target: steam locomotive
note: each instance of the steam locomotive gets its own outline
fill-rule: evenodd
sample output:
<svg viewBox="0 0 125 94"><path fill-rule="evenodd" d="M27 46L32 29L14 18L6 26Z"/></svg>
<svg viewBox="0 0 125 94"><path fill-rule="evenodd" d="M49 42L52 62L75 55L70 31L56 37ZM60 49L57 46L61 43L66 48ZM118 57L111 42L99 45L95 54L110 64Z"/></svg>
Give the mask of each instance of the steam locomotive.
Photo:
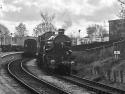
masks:
<svg viewBox="0 0 125 94"><path fill-rule="evenodd" d="M48 72L56 73L58 74L65 75L69 75L71 72L71 67L74 62L72 57L72 52L70 48L71 48L71 40L68 36L64 35L64 29L59 29L59 33L57 34L55 34L52 32L45 33L44 35L40 36L39 35L38 42L39 46L38 47L38 56L37 61L38 59L38 65L40 65L42 69Z"/></svg>

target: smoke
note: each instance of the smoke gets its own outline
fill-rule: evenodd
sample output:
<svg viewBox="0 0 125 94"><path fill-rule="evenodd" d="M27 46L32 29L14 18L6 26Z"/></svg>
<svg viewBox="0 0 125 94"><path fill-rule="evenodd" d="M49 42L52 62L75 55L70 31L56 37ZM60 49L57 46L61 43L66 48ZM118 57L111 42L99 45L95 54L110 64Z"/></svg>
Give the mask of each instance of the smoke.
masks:
<svg viewBox="0 0 125 94"><path fill-rule="evenodd" d="M74 19L72 17L72 13L69 11L65 10L65 9L60 12L61 11L57 11L52 9L44 9L46 10L41 10L40 13L43 20L44 21L48 21L53 23L54 25L55 23L55 27L57 24L57 28L61 28L66 30L70 27L71 27L74 21L73 22Z"/></svg>
<svg viewBox="0 0 125 94"><path fill-rule="evenodd" d="M70 27L72 26L72 21L71 20L68 20L64 21L64 23L62 27L62 28L66 30Z"/></svg>

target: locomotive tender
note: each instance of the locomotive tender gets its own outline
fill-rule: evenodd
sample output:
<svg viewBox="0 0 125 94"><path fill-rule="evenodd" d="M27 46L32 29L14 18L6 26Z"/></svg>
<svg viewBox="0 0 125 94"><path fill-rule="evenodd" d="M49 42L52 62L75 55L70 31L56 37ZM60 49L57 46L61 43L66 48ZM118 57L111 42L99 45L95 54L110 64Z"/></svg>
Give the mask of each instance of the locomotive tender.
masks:
<svg viewBox="0 0 125 94"><path fill-rule="evenodd" d="M37 41L34 39L26 39L24 42L24 50L23 57L35 57L35 56L37 52Z"/></svg>
<svg viewBox="0 0 125 94"><path fill-rule="evenodd" d="M51 32L49 32L45 35L39 36L39 41L38 45L39 43L38 59L38 63L41 67L43 69L46 71L50 72L50 70L53 74L53 72L56 73L63 75L69 75L71 71L71 66L73 62L74 64L74 61L72 59L72 53L71 55L72 51L70 50L71 44L71 40L68 36L64 35L64 29L59 29L59 34L57 35Z"/></svg>

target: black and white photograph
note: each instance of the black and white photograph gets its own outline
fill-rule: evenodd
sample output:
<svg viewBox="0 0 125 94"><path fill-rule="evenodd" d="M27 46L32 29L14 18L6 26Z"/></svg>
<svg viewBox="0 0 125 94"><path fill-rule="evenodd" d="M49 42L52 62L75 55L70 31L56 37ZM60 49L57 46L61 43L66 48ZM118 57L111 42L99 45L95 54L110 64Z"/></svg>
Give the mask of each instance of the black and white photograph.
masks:
<svg viewBox="0 0 125 94"><path fill-rule="evenodd" d="M125 0L0 0L0 94L125 94L125 29Z"/></svg>

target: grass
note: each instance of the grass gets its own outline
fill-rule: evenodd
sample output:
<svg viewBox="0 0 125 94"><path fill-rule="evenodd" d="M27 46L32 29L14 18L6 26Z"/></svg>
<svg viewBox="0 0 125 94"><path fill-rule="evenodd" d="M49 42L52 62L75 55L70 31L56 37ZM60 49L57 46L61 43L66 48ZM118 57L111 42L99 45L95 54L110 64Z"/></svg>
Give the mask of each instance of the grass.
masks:
<svg viewBox="0 0 125 94"><path fill-rule="evenodd" d="M112 57L113 53L112 55L113 51L111 47L110 48L98 50L94 50L88 51L84 52L86 51L73 51L73 56L75 56L75 62L77 63L75 67L72 68L74 68L78 71L77 75L81 76L84 77L82 76L92 75L92 69L95 65L95 67L98 66L101 68L103 65L104 64L101 65L100 63L102 62L100 61L105 62L110 61L106 58Z"/></svg>

